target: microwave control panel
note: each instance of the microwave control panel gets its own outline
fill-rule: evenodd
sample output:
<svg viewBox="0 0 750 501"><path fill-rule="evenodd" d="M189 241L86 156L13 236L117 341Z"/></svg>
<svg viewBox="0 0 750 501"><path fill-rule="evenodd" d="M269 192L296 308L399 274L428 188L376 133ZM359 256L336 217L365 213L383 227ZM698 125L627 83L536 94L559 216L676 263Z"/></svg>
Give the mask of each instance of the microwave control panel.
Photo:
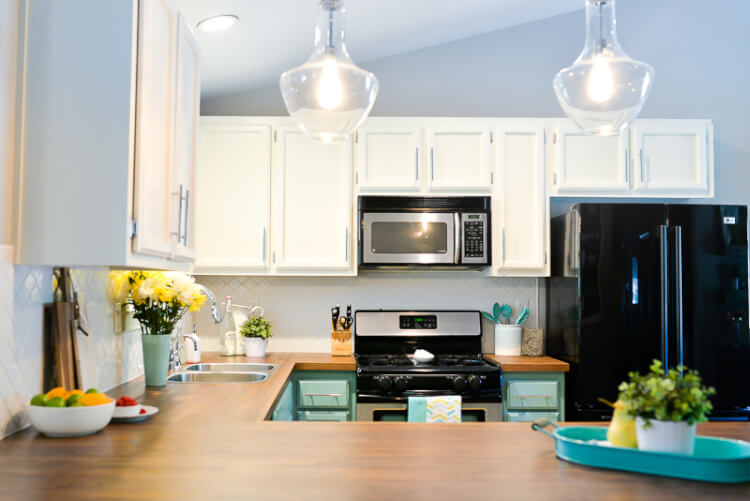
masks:
<svg viewBox="0 0 750 501"><path fill-rule="evenodd" d="M488 259L487 217L487 213L461 213L462 247L461 264L488 264Z"/></svg>

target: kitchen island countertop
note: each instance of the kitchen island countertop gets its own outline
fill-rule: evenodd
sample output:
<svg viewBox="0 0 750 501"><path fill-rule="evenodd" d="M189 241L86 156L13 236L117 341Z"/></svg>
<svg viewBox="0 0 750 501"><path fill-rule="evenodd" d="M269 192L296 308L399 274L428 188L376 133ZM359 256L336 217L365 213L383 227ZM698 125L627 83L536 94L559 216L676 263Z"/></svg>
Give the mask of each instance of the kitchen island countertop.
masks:
<svg viewBox="0 0 750 501"><path fill-rule="evenodd" d="M276 422L264 421L294 369L353 370L353 359L319 354L271 354L261 361L280 364L268 381L260 384L171 384L163 389L149 389L138 398L161 411L143 424L112 424L96 435L72 439L50 439L29 428L0 442L0 499L357 499L537 499L550 500L723 499L750 499L750 485L717 485L589 468L556 459L552 440L531 430L527 423L469 423L458 425L391 423L360 423ZM699 433L750 440L750 423L708 423L699 426ZM108 393L115 397L123 393L134 397L144 390L141 378ZM255 359L221 357L221 361L260 361ZM219 357L209 356L204 361L215 361Z"/></svg>

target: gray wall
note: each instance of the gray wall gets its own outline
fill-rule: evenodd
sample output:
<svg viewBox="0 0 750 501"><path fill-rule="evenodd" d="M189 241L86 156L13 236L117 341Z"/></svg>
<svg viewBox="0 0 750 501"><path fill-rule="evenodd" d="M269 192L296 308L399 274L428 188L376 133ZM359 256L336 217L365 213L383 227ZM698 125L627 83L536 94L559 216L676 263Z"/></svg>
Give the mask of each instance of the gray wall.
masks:
<svg viewBox="0 0 750 501"><path fill-rule="evenodd" d="M750 135L750 66L747 62L750 48L750 31L745 27L750 15L750 3L746 0L725 0L718 2L699 0L619 0L617 7L619 38L629 55L648 62L655 67L656 76L652 93L641 114L645 118L711 118L715 123L716 203L749 203L748 182L750 178ZM447 44L363 64L380 78L381 90L372 115L491 116L563 116L552 91L551 80L556 72L573 61L582 48L584 37L583 11L572 13ZM202 115L282 115L286 112L277 87L273 86L234 96L227 96L202 103ZM558 200L553 203L553 214L562 211L571 200Z"/></svg>

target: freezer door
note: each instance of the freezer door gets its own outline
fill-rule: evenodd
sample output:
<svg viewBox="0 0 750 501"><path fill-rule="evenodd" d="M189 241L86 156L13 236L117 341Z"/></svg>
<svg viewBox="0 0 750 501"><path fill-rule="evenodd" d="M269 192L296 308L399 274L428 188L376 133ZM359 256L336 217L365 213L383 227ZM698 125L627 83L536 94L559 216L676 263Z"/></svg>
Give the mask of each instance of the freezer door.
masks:
<svg viewBox="0 0 750 501"><path fill-rule="evenodd" d="M747 206L673 205L668 208L668 223L670 227L670 254L672 258L673 275L671 283L673 292L671 315L670 364L675 365L681 360L690 368L699 370L705 383L716 388L717 394L712 398L716 416L750 415L750 385L746 383L750 368L750 329L748 323L748 261Z"/></svg>
<svg viewBox="0 0 750 501"><path fill-rule="evenodd" d="M617 397L617 386L626 379L630 370L646 371L653 359L661 359L664 344L662 306L663 279L661 254L662 234L666 219L666 205L604 204L578 204L577 209L580 216L580 253L578 267L578 319L577 340L571 362L569 405L570 417L577 419L598 419L610 413L607 407L596 400L601 397L614 401Z"/></svg>

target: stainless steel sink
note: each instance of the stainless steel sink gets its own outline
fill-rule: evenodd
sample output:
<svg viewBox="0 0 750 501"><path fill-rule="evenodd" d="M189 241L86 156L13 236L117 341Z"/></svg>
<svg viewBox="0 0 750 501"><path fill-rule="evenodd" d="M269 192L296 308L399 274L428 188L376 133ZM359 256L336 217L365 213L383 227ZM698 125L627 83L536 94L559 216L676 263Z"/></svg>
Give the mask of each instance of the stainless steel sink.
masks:
<svg viewBox="0 0 750 501"><path fill-rule="evenodd" d="M198 363L186 367L186 371L193 372L220 373L236 373L259 372L269 374L277 368L277 365L271 364L247 363Z"/></svg>
<svg viewBox="0 0 750 501"><path fill-rule="evenodd" d="M195 371L191 372L181 372L170 375L167 379L168 382L181 383L259 383L265 381L268 377L268 373L252 372L200 372Z"/></svg>

